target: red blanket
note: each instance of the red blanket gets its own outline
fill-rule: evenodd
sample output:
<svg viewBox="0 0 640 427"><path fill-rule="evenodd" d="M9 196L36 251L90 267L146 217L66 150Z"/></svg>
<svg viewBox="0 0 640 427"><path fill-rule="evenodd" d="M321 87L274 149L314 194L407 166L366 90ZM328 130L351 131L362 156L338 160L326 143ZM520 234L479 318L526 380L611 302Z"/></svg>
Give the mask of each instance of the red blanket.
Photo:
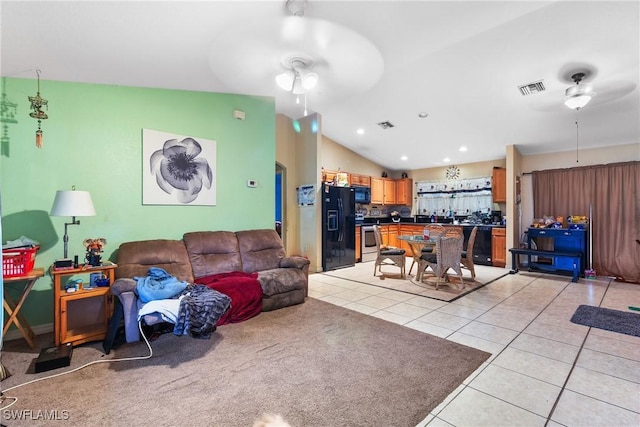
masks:
<svg viewBox="0 0 640 427"><path fill-rule="evenodd" d="M246 273L238 271L207 276L196 279L195 283L204 285L225 294L231 298L231 305L229 309L219 320L217 325L223 325L229 323L236 323L246 320L259 314L262 309L262 290L259 282L257 279L259 273Z"/></svg>

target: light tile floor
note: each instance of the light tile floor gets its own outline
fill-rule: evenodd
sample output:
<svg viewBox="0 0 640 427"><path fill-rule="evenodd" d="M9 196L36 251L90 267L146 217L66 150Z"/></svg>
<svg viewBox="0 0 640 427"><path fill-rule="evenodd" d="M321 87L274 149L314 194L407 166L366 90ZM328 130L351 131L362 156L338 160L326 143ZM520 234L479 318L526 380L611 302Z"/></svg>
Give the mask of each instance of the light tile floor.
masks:
<svg viewBox="0 0 640 427"><path fill-rule="evenodd" d="M488 352L493 355L425 418L419 426L640 426L640 338L570 323L570 318L581 303L627 311L629 305L640 306L640 285L620 283L604 277L572 283L569 277L525 272L506 276L468 295L449 303L375 286L372 263L362 263L340 271L342 279L319 273L310 275L308 294L312 297ZM476 266L479 275L495 274L494 267ZM363 283L368 270L371 284Z"/></svg>

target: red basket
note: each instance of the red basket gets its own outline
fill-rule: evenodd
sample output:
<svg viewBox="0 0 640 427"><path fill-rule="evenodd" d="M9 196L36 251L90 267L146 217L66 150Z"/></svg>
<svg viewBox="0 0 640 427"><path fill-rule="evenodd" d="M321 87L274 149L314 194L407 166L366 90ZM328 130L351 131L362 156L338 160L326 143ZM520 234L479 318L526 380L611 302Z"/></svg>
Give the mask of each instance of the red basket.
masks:
<svg viewBox="0 0 640 427"><path fill-rule="evenodd" d="M2 249L2 275L7 278L25 275L32 271L35 263L36 253L40 246L35 246L31 248Z"/></svg>

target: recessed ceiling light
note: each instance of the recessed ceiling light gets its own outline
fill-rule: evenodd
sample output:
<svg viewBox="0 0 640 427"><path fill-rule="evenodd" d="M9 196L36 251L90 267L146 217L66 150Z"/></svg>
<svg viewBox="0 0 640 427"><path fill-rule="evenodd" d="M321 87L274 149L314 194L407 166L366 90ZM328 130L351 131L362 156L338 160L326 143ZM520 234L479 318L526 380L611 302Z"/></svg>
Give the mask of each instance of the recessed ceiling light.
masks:
<svg viewBox="0 0 640 427"><path fill-rule="evenodd" d="M447 157L443 159L443 162L448 163L452 160L451 159Z"/></svg>
<svg viewBox="0 0 640 427"><path fill-rule="evenodd" d="M428 113L426 112L421 112L417 115L421 118L425 118L428 117Z"/></svg>
<svg viewBox="0 0 640 427"><path fill-rule="evenodd" d="M465 152L467 151L467 147L465 146L461 146L459 149L460 152Z"/></svg>
<svg viewBox="0 0 640 427"><path fill-rule="evenodd" d="M363 135L365 133L364 129L360 128L356 130L356 133L359 135Z"/></svg>
<svg viewBox="0 0 640 427"><path fill-rule="evenodd" d="M408 158L406 155L402 155L404 156L401 156L401 160L405 161L409 159Z"/></svg>

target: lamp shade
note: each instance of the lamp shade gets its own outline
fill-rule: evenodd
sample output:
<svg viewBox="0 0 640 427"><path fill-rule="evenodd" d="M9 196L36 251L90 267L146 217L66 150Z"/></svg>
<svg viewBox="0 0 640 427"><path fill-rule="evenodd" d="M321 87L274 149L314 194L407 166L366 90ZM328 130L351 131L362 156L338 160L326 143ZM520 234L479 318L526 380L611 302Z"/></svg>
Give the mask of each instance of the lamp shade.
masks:
<svg viewBox="0 0 640 427"><path fill-rule="evenodd" d="M86 191L64 190L58 190L56 194L50 214L52 216L69 216L73 217L78 216L95 216L96 214L90 193Z"/></svg>

